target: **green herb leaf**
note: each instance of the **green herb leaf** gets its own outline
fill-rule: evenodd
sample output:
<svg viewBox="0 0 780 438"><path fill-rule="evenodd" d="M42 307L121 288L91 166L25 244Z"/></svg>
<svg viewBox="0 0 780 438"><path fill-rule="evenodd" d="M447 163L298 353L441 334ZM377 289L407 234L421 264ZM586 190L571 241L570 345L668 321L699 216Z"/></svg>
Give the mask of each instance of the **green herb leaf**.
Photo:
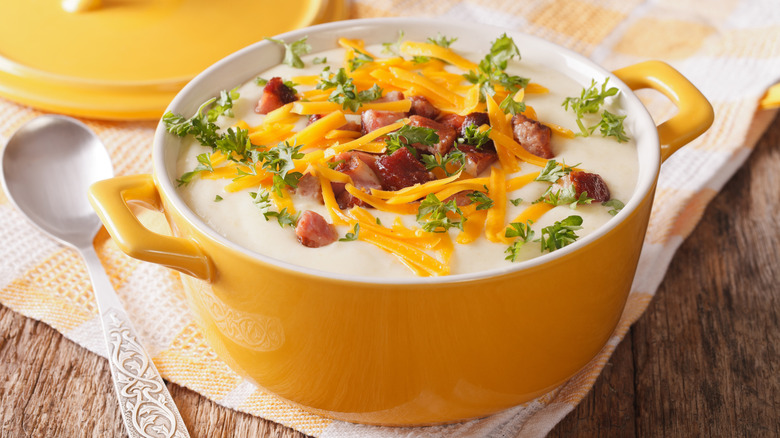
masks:
<svg viewBox="0 0 780 438"><path fill-rule="evenodd" d="M538 199L534 203L544 202L554 206L564 205L568 205L574 210L579 205L586 204L590 204L593 199L587 196L587 192L583 192L578 196L576 195L576 191L573 185L569 184L554 192L552 186Z"/></svg>
<svg viewBox="0 0 780 438"><path fill-rule="evenodd" d="M327 57L316 57L312 60L312 64L316 65L323 64L327 63Z"/></svg>
<svg viewBox="0 0 780 438"><path fill-rule="evenodd" d="M576 235L575 231L582 228L583 219L580 216L572 215L559 222L557 221L552 225L542 229L540 239L536 239L541 243L541 252L547 251L551 252L564 247L574 242L580 237Z"/></svg>
<svg viewBox="0 0 780 438"><path fill-rule="evenodd" d="M403 40L404 36L404 31L399 29L398 35L398 39L394 42L382 43L383 48L382 53L396 55L400 55L400 46Z"/></svg>
<svg viewBox="0 0 780 438"><path fill-rule="evenodd" d="M436 168L440 168L448 177L461 172L465 164L465 154L457 148L452 148L449 152L442 157L440 154L423 154L421 157L423 163L426 167L426 169L430 171ZM448 169L448 165L458 165L458 168L451 172Z"/></svg>
<svg viewBox="0 0 780 438"><path fill-rule="evenodd" d="M554 160L548 160L545 166L540 173L533 181L545 181L549 182L554 183L563 177L567 175L573 171L573 167L566 166L565 163L561 164L558 163Z"/></svg>
<svg viewBox="0 0 780 438"><path fill-rule="evenodd" d="M519 50L511 37L504 34L492 43L491 50L480 62L478 66L478 71L472 70L463 75L466 80L473 84L479 84L480 88L480 100L484 101L487 95L491 96L495 95L495 90L492 84L499 84L511 91L514 92L526 86L530 80L519 76L510 75L505 72L509 60L515 58L520 59L520 54Z"/></svg>
<svg viewBox="0 0 780 438"><path fill-rule="evenodd" d="M523 201L523 199L521 198L518 198L514 199L510 199L509 201L515 206L519 206Z"/></svg>
<svg viewBox="0 0 780 438"><path fill-rule="evenodd" d="M350 69L350 73L354 71L365 64L374 61L374 58L364 53L359 51L355 51L355 56L348 61L348 65Z"/></svg>
<svg viewBox="0 0 780 438"><path fill-rule="evenodd" d="M231 160L238 160L233 156L233 152L242 157L246 157L247 153L252 149L252 144L249 138L248 130L230 126L224 134L215 141L215 147L224 154Z"/></svg>
<svg viewBox="0 0 780 438"><path fill-rule="evenodd" d="M449 48L451 44L453 44L459 38L449 38L445 36L438 32L437 37L433 38L427 38L427 42L446 48Z"/></svg>
<svg viewBox="0 0 780 438"><path fill-rule="evenodd" d="M311 46L307 44L307 37L304 37L290 44L285 43L284 41L267 37L266 39L283 46L285 49L285 53L282 63L295 68L304 68L305 65L300 56L307 54L311 51Z"/></svg>
<svg viewBox="0 0 780 438"><path fill-rule="evenodd" d="M433 194L429 194L420 204L416 220L421 225L423 230L427 232L443 233L452 228L464 229L462 223L466 220L463 216L462 212L453 200L442 202ZM462 221L453 221L447 215L447 213L454 213L461 217Z"/></svg>
<svg viewBox="0 0 780 438"><path fill-rule="evenodd" d="M188 135L194 135L199 143L205 146L214 147L214 143L219 136L218 132L219 128L216 124L208 120L207 116L203 114L204 110L216 101L216 98L212 98L202 104L191 118L187 119L180 115L168 111L163 116L162 121L168 132L181 137Z"/></svg>
<svg viewBox="0 0 780 438"><path fill-rule="evenodd" d="M270 198L270 193L266 191L259 192L261 193L254 192L250 192L250 196L254 199L254 203L260 210L267 222L272 217L276 218L278 223L282 227L286 226L295 227L298 219L298 215L292 215L284 208L278 212L271 209L273 204Z"/></svg>
<svg viewBox="0 0 780 438"><path fill-rule="evenodd" d="M356 112L363 103L372 101L381 97L383 91L376 83L371 89L362 91L358 93L353 83L353 79L348 77L344 68L340 68L337 73L333 74L327 66L322 72L320 76L320 81L316 86L317 89L325 90L334 89L328 97L329 101L341 104L343 109Z"/></svg>
<svg viewBox="0 0 780 438"><path fill-rule="evenodd" d="M489 54L492 63L504 70L507 66L507 62L515 57L520 60L521 56L518 48L512 38L508 36L504 33L493 42Z"/></svg>
<svg viewBox="0 0 780 438"><path fill-rule="evenodd" d="M413 62L417 64L421 64L424 63L429 62L431 58L427 56L413 56L412 59Z"/></svg>
<svg viewBox="0 0 780 438"><path fill-rule="evenodd" d="M458 143L465 144L473 146L478 149L479 149L485 144L490 141L489 134L493 128L489 128L483 132L480 131L480 127L472 124L467 126L466 127L462 137L457 138Z"/></svg>
<svg viewBox="0 0 780 438"><path fill-rule="evenodd" d="M218 202L223 200L223 199L220 195L216 195L214 201L214 202Z"/></svg>
<svg viewBox="0 0 780 438"><path fill-rule="evenodd" d="M224 115L230 117L235 117L232 110L234 101L238 99L240 95L238 91L238 86L229 91L223 90L220 93L220 97L215 101L214 105L207 113L207 120L210 122L215 122L219 116Z"/></svg>
<svg viewBox="0 0 780 438"><path fill-rule="evenodd" d="M416 156L418 152L410 145L415 144L421 144L427 146L431 146L437 144L440 140L436 131L430 128L407 125L404 125L398 130L387 135L385 142L388 155L403 147L407 147Z"/></svg>
<svg viewBox="0 0 780 438"><path fill-rule="evenodd" d="M211 162L209 153L202 153L196 157L199 164L195 168L193 171L184 173L177 181L178 185L179 186L188 184L195 176L199 174L203 171L213 171L213 167Z"/></svg>
<svg viewBox="0 0 780 438"><path fill-rule="evenodd" d="M504 252L508 255L504 258L513 262L516 261L519 254L520 248L532 240L535 234L533 230L531 230L531 225L534 222L528 219L525 224L516 222L510 223L505 233L505 237L510 238L517 238Z"/></svg>
<svg viewBox="0 0 780 438"><path fill-rule="evenodd" d="M368 102L378 99L382 97L382 89L375 83L370 89L358 92L357 100L361 103Z"/></svg>
<svg viewBox="0 0 780 438"><path fill-rule="evenodd" d="M579 98L573 97L567 97L561 105L567 110L571 109L577 117L576 121L581 131L579 135L587 137L591 134L592 130L586 128L582 120L584 114L593 114L598 112L605 101L607 97L616 96L619 90L615 87L607 89L609 78L606 78L599 92L599 88L594 78L592 81L590 87L583 89Z"/></svg>
<svg viewBox="0 0 780 438"><path fill-rule="evenodd" d="M265 86L268 82L268 80L259 76L255 78L255 81L256 85L261 86Z"/></svg>
<svg viewBox="0 0 780 438"><path fill-rule="evenodd" d="M611 207L608 213L613 216L617 215L625 206L623 202L614 198L601 204L606 207Z"/></svg>
<svg viewBox="0 0 780 438"><path fill-rule="evenodd" d="M516 115L525 111L526 111L526 106L524 102L518 102L514 100L515 93L511 93L499 104L499 108L503 110L504 112L509 114Z"/></svg>
<svg viewBox="0 0 780 438"><path fill-rule="evenodd" d="M589 128L590 133L592 133L598 128L603 137L615 137L618 142L620 143L629 141L630 139L625 133L623 125L623 122L626 116L618 116L611 113L606 110L602 111L602 118L599 123Z"/></svg>
<svg viewBox="0 0 780 438"><path fill-rule="evenodd" d="M353 232L348 232L345 236L344 238L340 238L339 241L353 241L357 240L359 235L360 227L359 223L356 223L353 229Z"/></svg>
<svg viewBox="0 0 780 438"><path fill-rule="evenodd" d="M476 210L487 210L493 206L493 200L484 193L480 191L473 191L466 196L472 201L472 203L477 203Z"/></svg>

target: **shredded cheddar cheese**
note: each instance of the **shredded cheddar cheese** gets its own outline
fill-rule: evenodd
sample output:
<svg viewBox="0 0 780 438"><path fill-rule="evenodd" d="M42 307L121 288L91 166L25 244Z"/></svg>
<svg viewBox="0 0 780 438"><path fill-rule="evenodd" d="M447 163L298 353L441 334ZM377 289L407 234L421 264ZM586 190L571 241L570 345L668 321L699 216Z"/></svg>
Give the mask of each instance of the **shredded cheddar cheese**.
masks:
<svg viewBox="0 0 780 438"><path fill-rule="evenodd" d="M546 202L530 203L509 223L506 216L519 210L508 205L510 193L521 189L538 178L541 172L527 166L544 168L549 161L530 153L515 138L511 116L497 104L508 96L516 102L525 104L524 116L538 121L537 111L525 101L551 90L531 81L523 89L495 81L486 89L474 77L482 67L449 48L425 42L406 41L397 46L399 55L379 58L367 50L363 40L339 38L338 43L344 50L344 70L330 76L306 75L288 78L301 88L295 100L265 114L257 126L249 126L245 120L238 120L233 127L246 131L250 142L264 153L286 143L285 155L265 155L250 168L238 157L258 151L239 147L211 153L206 163L195 170L205 179L231 179L223 188L228 193L266 189L278 212L296 213L295 181L304 176L321 191L323 212L334 226L349 228L346 240L358 240L387 252L419 276L447 276L452 270L450 264L458 245L469 245L482 239L499 244L510 244L514 239L505 236L513 223L535 222L554 207ZM435 121L444 124L448 117L456 121L476 112L486 113L489 123L468 130L453 122L457 137L449 151L473 154L456 159L439 156L423 160L415 150L415 141L391 144L390 139L399 142L400 130L410 123L406 117L365 133L344 126L363 116L364 126L368 110L414 114L421 95L442 114ZM403 146L408 147L436 178L427 182L392 191L362 188L376 186L359 173L352 173L336 160L350 160L370 154L384 154ZM466 160L492 153L494 146L496 162L479 176L467 174ZM437 203L447 208L432 226L423 208ZM575 138L574 132L562 126L542 120L558 137ZM404 93L399 100L373 100L392 91ZM333 97L343 90L349 90L352 97L340 100ZM283 178L290 178L289 187L279 191L277 185ZM391 227L381 224L388 214L396 216ZM306 124L309 115L320 115L316 121ZM457 226L461 231L453 234L446 226ZM359 155L338 155L351 151L362 151ZM470 145L471 150L457 148L460 143ZM353 196L349 204L343 203L346 194ZM367 165L375 172L379 162ZM468 80L453 68L466 72ZM281 160L283 168L273 167ZM514 198L515 207L523 201ZM338 78L339 89L332 84Z"/></svg>

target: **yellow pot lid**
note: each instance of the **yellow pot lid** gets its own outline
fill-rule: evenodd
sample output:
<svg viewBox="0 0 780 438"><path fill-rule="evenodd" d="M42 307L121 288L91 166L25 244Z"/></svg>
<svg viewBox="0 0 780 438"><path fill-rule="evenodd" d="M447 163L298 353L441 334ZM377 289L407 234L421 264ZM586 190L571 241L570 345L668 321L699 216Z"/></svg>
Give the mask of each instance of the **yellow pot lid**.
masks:
<svg viewBox="0 0 780 438"><path fill-rule="evenodd" d="M181 87L202 70L223 57L263 38L314 24L346 18L345 0L101 0L22 0L0 2L0 96L45 110L81 116L105 119L157 119Z"/></svg>

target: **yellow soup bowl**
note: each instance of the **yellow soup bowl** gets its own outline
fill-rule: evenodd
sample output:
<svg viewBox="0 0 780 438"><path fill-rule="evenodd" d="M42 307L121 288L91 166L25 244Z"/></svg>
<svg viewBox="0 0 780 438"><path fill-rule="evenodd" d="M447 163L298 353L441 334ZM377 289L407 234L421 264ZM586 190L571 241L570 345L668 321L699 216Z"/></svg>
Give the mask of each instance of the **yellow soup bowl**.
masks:
<svg viewBox="0 0 780 438"><path fill-rule="evenodd" d="M321 25L278 36L289 42L307 35L314 52L334 48L339 37L363 38L369 43L394 41L402 28L409 39L424 40L433 29L449 36L480 41L484 48L504 31L512 36L526 58L539 60L587 85L592 77L620 88L620 104L630 116L640 164L636 190L624 209L600 229L563 249L502 269L443 277L411 279L375 278L327 273L282 262L246 249L216 233L187 207L175 190L176 163L181 140L158 127L153 151L154 175L125 176L94 184L89 197L115 242L130 256L179 270L187 291L188 301L211 346L229 366L263 388L310 411L340 420L381 425L416 425L452 422L489 415L535 398L567 380L590 361L604 346L620 318L633 279L650 213L660 164L673 152L705 131L712 122L712 108L700 92L671 66L652 60L610 73L576 53L531 36L504 29L424 19L366 19ZM280 47L262 41L221 60L189 83L168 107L173 113L192 114L203 101L250 78L281 61ZM632 90L649 87L665 94L680 109L674 117L657 127ZM162 236L144 228L127 206L134 201L164 212L175 236Z"/></svg>

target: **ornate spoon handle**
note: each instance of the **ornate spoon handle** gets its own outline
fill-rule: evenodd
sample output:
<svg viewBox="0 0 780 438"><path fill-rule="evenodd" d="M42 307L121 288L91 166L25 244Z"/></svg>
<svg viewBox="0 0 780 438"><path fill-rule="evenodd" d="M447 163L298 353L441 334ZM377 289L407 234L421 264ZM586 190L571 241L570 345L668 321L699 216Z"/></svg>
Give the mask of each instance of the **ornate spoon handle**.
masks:
<svg viewBox="0 0 780 438"><path fill-rule="evenodd" d="M188 438L189 434L171 396L150 357L141 344L91 244L88 248L80 248L92 280L107 344L109 365L126 429L130 438Z"/></svg>

